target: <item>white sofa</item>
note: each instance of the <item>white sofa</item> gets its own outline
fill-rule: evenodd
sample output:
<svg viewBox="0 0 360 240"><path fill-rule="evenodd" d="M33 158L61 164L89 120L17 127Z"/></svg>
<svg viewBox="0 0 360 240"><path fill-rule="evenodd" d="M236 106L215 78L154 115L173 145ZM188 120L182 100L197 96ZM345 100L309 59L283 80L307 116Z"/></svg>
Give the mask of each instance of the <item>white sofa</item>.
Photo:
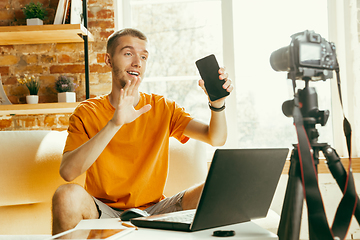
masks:
<svg viewBox="0 0 360 240"><path fill-rule="evenodd" d="M50 131L34 130L36 131L0 131L0 235L29 235L34 234L39 235L46 235L51 234L51 198L58 186L66 182L59 176L59 169L62 153L67 135L67 132ZM175 139L171 138L170 145L170 165L168 181L166 187L165 194L169 196L200 182L204 181L207 173L207 161L205 157L203 143L193 140L185 144L181 144ZM82 175L74 181L82 185L86 176Z"/></svg>

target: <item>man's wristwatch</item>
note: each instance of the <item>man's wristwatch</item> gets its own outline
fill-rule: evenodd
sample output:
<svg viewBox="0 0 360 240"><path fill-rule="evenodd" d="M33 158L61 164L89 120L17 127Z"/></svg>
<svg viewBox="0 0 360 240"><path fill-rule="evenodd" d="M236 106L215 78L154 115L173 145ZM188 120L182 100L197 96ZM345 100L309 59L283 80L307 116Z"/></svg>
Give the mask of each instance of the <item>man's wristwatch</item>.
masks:
<svg viewBox="0 0 360 240"><path fill-rule="evenodd" d="M225 108L225 102L224 105L222 107L218 108L213 107L210 102L208 104L210 109L215 112L220 112L224 110Z"/></svg>

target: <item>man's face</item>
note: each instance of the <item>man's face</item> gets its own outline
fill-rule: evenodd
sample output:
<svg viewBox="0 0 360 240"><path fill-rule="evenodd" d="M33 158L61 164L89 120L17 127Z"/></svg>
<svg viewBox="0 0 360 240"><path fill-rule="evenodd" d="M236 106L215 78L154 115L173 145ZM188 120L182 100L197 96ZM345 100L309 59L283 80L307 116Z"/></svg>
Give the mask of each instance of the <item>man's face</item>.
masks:
<svg viewBox="0 0 360 240"><path fill-rule="evenodd" d="M125 86L126 82L134 80L138 78L143 79L145 72L147 60L149 54L147 50L147 42L136 37L128 36L123 36L117 39L118 45L115 49L112 57L108 55L107 58L107 63L112 67L113 75L113 80L116 84L120 84L121 88Z"/></svg>

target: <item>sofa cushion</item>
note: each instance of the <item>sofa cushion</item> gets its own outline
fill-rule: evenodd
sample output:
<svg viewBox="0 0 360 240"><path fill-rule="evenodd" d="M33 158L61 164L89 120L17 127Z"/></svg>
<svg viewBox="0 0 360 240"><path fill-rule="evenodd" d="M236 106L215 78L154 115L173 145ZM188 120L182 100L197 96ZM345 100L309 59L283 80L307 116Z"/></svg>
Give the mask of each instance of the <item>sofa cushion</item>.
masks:
<svg viewBox="0 0 360 240"><path fill-rule="evenodd" d="M204 182L207 175L207 166L206 147L205 143L196 140L190 139L187 143L183 144L173 138L170 138L169 176L168 177L164 192L166 196L171 196L192 186L199 183Z"/></svg>

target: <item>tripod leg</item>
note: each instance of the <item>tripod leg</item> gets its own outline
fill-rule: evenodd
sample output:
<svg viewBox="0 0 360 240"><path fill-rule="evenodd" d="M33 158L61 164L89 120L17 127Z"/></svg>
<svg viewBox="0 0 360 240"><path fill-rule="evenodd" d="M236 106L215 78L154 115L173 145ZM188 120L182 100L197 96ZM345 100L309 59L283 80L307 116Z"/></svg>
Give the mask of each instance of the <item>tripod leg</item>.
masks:
<svg viewBox="0 0 360 240"><path fill-rule="evenodd" d="M322 150L327 160L327 164L330 171L332 175L343 193L344 189L346 183L347 173L340 160L340 158L334 149L328 145L326 146L325 146L323 150ZM358 199L357 204L354 215L358 223L360 224L360 201L358 196Z"/></svg>
<svg viewBox="0 0 360 240"><path fill-rule="evenodd" d="M278 231L279 240L298 240L300 235L301 218L302 214L303 202L304 198L301 177L300 169L297 150L292 150L291 161L289 172L289 177L283 204L279 226Z"/></svg>

